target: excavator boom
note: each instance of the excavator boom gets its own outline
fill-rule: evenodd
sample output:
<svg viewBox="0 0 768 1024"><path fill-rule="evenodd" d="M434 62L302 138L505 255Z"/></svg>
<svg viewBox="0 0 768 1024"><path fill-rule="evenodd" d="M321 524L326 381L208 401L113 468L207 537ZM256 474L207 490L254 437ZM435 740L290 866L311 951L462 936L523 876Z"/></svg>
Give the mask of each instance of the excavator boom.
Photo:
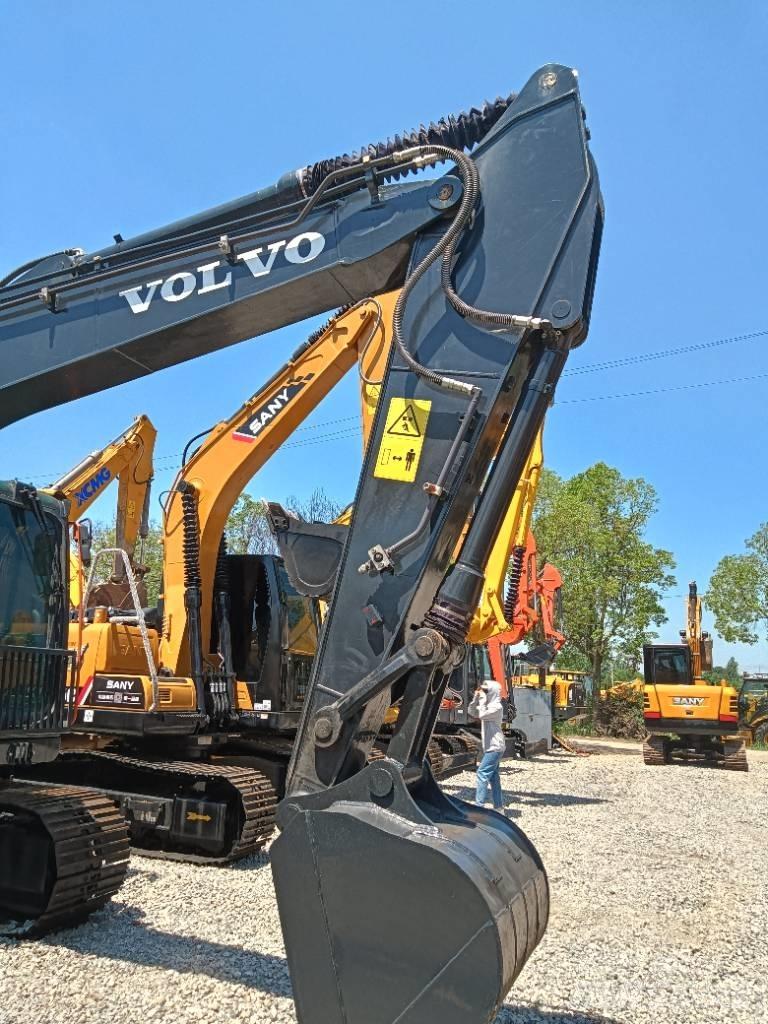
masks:
<svg viewBox="0 0 768 1024"><path fill-rule="evenodd" d="M445 182L398 180L428 164L421 141L469 149L500 119L510 100L500 100L367 148L364 153L334 157L284 175L277 183L245 197L159 229L125 240L116 235L116 244L91 254L73 248L24 265L0 281L0 427L33 413L118 384L398 286L402 282L416 235L443 216Z"/></svg>
<svg viewBox="0 0 768 1024"><path fill-rule="evenodd" d="M299 1019L302 1024L468 1022L490 1019L546 927L548 902L546 878L539 858L520 830L504 817L443 796L422 763L448 675L460 657L482 591L483 571L571 347L586 337L602 223L602 207L595 169L589 155L576 78L571 70L552 64L536 73L477 149L473 161L455 154L456 170L443 194L452 221L428 228L415 243L411 266L393 316L395 341L354 504L354 512L313 671L278 822L282 830L270 853ZM387 759L365 764L388 707L398 697L401 709ZM474 504L472 520L454 565L449 563ZM369 928L376 925L376 956Z"/></svg>
<svg viewBox="0 0 768 1024"><path fill-rule="evenodd" d="M41 491L69 503L68 518L75 543L71 549L70 566L70 601L73 607L79 607L82 595L82 572L76 524L113 481L118 479L118 491L115 533L115 547L124 550L132 564L138 537L146 537L149 525L149 506L153 473L153 459L156 431L149 418L140 414L129 428L102 449L91 453L69 472ZM119 607L127 592L124 579L124 564L122 558L115 557L111 583L106 586L113 588L112 599L102 598L101 603Z"/></svg>

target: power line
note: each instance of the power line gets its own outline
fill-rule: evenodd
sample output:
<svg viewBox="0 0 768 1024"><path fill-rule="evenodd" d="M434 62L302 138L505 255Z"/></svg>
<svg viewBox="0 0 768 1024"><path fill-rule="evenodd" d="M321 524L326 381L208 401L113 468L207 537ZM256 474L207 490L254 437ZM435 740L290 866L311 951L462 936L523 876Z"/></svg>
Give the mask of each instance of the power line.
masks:
<svg viewBox="0 0 768 1024"><path fill-rule="evenodd" d="M695 388L704 387L715 387L720 384L741 384L751 381L765 380L768 374L754 374L749 377L731 377L716 381L703 381L699 384L680 384L675 387L661 387L653 388L647 391L626 391L622 394L594 394L584 398L565 398L561 401L557 402L558 406L573 406L584 401L608 401L614 398L642 398L650 394L667 394L672 391L689 391Z"/></svg>
<svg viewBox="0 0 768 1024"><path fill-rule="evenodd" d="M757 331L669 349L606 361L564 371L563 376L580 375L628 366L689 353L706 350L768 336L768 329ZM610 400L619 400L734 383L749 382L767 378L768 373L741 377L634 392L592 396L563 400L557 403L561 405ZM356 435L356 427L288 443L281 447L288 448L344 439ZM342 423L359 423L359 415L350 415L299 427L294 432L314 431ZM182 452L157 456L154 466L164 472L168 467L159 467L159 463L172 462L181 458ZM52 474L40 474L30 478L31 482L56 480L62 473Z"/></svg>
<svg viewBox="0 0 768 1024"><path fill-rule="evenodd" d="M753 340L768 335L768 328L759 331L717 339L713 341L693 344L606 361L570 369L564 371L563 376L579 375L627 366L693 352L711 349L739 342Z"/></svg>

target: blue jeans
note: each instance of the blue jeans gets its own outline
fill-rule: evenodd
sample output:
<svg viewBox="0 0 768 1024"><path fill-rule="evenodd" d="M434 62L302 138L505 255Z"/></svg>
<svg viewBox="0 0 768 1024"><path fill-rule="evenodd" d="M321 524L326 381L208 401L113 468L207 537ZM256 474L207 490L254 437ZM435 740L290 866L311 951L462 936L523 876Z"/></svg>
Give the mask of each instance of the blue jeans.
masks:
<svg viewBox="0 0 768 1024"><path fill-rule="evenodd" d="M502 751L489 751L484 754L478 766L477 771L476 804L482 805L486 802L488 788L490 785L493 804L494 808L499 809L503 808L503 799L499 769L502 756Z"/></svg>

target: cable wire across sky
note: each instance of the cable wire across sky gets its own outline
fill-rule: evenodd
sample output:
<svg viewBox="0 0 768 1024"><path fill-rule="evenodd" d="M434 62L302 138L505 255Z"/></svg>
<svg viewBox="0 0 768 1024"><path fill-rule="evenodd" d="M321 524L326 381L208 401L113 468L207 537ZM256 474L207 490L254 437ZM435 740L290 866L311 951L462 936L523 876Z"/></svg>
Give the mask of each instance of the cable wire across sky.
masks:
<svg viewBox="0 0 768 1024"><path fill-rule="evenodd" d="M617 369L659 359L683 355L768 336L768 328L756 331L722 338L707 342L691 344L588 365L564 371L563 377ZM598 401L623 400L738 383L750 383L768 378L768 372L757 374L629 392L593 395L556 401L560 405L579 404ZM285 443L281 448L294 448L321 443L333 443L353 437L359 433L359 413L299 427L293 433L315 431L345 423L356 424L347 428ZM159 455L155 460L155 471L168 472L177 466L182 452ZM33 476L33 481L58 479L62 473Z"/></svg>

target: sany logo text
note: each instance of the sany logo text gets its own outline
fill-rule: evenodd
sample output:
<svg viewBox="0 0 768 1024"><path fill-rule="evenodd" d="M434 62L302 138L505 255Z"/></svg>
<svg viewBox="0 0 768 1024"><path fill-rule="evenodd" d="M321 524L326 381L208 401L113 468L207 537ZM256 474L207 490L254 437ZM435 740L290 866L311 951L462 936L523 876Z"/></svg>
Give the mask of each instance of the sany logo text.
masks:
<svg viewBox="0 0 768 1024"><path fill-rule="evenodd" d="M276 417L304 387L312 375L302 378L297 378L289 382L269 400L265 402L249 415L247 420L233 432L233 439L252 442L264 427Z"/></svg>
<svg viewBox="0 0 768 1024"><path fill-rule="evenodd" d="M222 260L216 260L197 267L194 271L181 271L163 279L158 279L139 286L123 290L118 294L125 298L134 314L141 314L148 310L159 289L160 296L165 302L176 303L188 298L193 294L205 295L229 287L232 282L232 270L223 271ZM315 260L325 248L325 237L317 232L304 232L289 240L283 239L236 255L236 262L245 264L254 278L262 277L270 274L279 255L289 264L302 265Z"/></svg>

